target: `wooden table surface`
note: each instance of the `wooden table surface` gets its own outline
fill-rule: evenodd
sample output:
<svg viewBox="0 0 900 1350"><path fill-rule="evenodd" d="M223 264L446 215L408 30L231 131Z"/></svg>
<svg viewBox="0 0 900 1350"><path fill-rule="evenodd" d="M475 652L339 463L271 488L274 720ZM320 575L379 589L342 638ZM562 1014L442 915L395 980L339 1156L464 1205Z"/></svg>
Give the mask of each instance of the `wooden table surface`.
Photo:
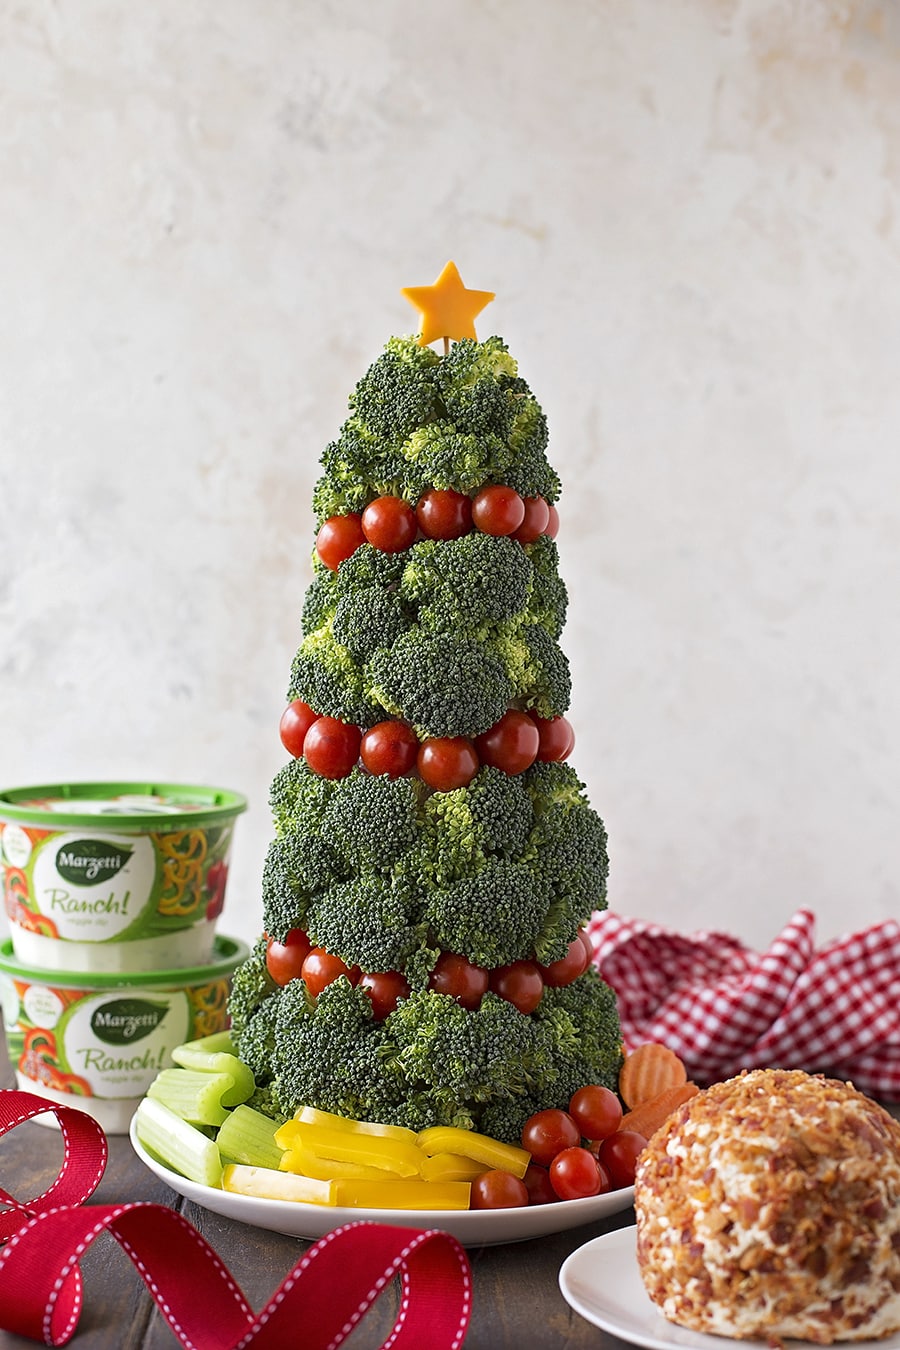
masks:
<svg viewBox="0 0 900 1350"><path fill-rule="evenodd" d="M570 1309L558 1289L558 1272L565 1257L592 1237L634 1223L633 1210L627 1209L608 1220L535 1241L468 1250L473 1276L473 1312L464 1350L612 1350L624 1343L598 1330ZM207 1211L173 1193L138 1161L126 1136L110 1136L110 1161L92 1202L155 1201L179 1210L203 1235L228 1266L254 1309L260 1309L311 1243L244 1225ZM72 1346L79 1350L170 1350L178 1344L128 1257L111 1236L102 1233L82 1259L85 1303ZM62 1158L61 1138L55 1129L27 1122L0 1140L0 1185L23 1199L42 1192L57 1174ZM352 1350L379 1347L393 1326L396 1304L395 1292L389 1289L344 1344ZM35 1343L0 1330L1 1350L24 1350ZM0 1087L15 1087L4 1045L0 1055ZM298 1327L296 1347L303 1347L302 1327Z"/></svg>

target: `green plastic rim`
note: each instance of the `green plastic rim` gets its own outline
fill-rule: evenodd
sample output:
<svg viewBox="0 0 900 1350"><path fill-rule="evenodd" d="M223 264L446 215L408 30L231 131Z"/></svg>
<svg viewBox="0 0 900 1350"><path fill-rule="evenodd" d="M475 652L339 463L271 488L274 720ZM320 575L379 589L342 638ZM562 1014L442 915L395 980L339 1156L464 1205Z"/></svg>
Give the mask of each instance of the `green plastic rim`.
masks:
<svg viewBox="0 0 900 1350"><path fill-rule="evenodd" d="M60 988L86 989L103 989L141 986L156 987L179 987L203 983L232 974L237 965L249 956L249 946L239 939L217 935L214 941L213 954L209 962L196 967L145 972L83 972L55 971L42 967L30 967L22 964L15 958L11 940L5 940L0 946L0 972L31 983Z"/></svg>
<svg viewBox="0 0 900 1350"><path fill-rule="evenodd" d="M136 829L174 830L190 826L203 826L223 823L244 811L247 806L247 797L234 791L206 786L163 783L129 782L87 782L80 783L41 785L0 791L0 819L45 828L64 827L93 828L115 833L132 832ZM79 811L78 802L111 800L123 796L159 797L172 800L185 810L119 812L108 814ZM71 801L72 809L51 809L31 804L36 800Z"/></svg>

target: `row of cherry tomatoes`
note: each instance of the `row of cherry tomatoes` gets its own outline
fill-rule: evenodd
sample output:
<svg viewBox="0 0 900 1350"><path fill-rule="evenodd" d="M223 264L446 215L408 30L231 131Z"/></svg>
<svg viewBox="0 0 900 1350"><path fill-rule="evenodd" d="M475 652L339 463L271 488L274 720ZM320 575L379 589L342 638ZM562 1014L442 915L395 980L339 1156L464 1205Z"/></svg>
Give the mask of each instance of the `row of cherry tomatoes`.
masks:
<svg viewBox="0 0 900 1350"><path fill-rule="evenodd" d="M516 709L509 709L496 724L477 737L430 737L421 742L410 726L394 718L376 724L364 732L357 726L329 716L320 716L301 699L290 702L280 719L279 732L283 745L294 758L304 757L311 771L332 780L346 777L359 761L373 775L387 774L392 779L415 772L432 790L448 791L469 785L483 764L493 766L513 776L523 772L536 761L555 762L566 760L574 747L574 731L564 715L547 719Z"/></svg>
<svg viewBox="0 0 900 1350"><path fill-rule="evenodd" d="M361 514L351 513L329 517L321 526L316 536L316 551L321 562L333 572L366 541L380 551L391 553L401 552L411 546L420 535L430 539L453 540L471 532L473 528L496 537L509 536L524 544L534 542L543 534L555 539L559 525L558 510L541 496L525 497L506 485L491 485L482 489L472 498L453 489L432 489L424 493L414 508L403 498L390 495L381 496L367 505Z"/></svg>
<svg viewBox="0 0 900 1350"><path fill-rule="evenodd" d="M591 942L584 930L579 930L563 958L545 965L533 960L519 960L491 970L475 965L460 953L442 952L429 978L429 989L452 996L465 1009L476 1011L488 989L511 1003L524 1015L535 1011L546 987L566 987L587 970L593 954ZM339 976L346 976L352 984L364 990L371 999L375 1020L383 1020L410 991L404 975L400 971L364 972L357 966L351 967L322 947L314 947L304 929L293 928L282 943L268 937L266 948L266 965L271 978L282 987L295 977L303 980L312 999Z"/></svg>

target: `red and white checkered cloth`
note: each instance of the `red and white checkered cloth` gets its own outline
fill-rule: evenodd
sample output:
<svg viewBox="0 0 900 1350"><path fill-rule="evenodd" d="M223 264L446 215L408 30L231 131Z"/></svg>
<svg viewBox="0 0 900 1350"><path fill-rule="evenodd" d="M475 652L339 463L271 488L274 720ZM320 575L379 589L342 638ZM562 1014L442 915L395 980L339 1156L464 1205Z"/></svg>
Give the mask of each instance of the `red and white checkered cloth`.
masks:
<svg viewBox="0 0 900 1350"><path fill-rule="evenodd" d="M863 1092L885 1101L900 1101L900 923L889 920L814 948L814 914L801 908L764 953L758 954L727 933L701 931L686 936L650 923L607 912L594 914L588 926L600 975L616 991L626 1049L651 1040L664 1042L684 1060L690 1077L702 1084L728 1077L747 1067L778 1067L822 1071L852 1081Z"/></svg>

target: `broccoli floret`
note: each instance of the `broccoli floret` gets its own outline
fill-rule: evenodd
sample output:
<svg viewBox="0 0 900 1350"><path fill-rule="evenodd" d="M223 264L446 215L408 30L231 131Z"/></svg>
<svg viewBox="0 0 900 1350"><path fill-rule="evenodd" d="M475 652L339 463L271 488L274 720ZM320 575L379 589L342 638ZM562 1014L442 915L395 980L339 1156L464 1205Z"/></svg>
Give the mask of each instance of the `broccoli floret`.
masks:
<svg viewBox="0 0 900 1350"><path fill-rule="evenodd" d="M335 604L335 574L328 569L315 575L305 595L301 621L301 631L304 638L327 623L333 612Z"/></svg>
<svg viewBox="0 0 900 1350"><path fill-rule="evenodd" d="M328 471L318 479L313 489L312 506L316 521L319 526L326 520L335 515L360 514L373 496L367 483L342 473L339 477Z"/></svg>
<svg viewBox="0 0 900 1350"><path fill-rule="evenodd" d="M488 729L502 716L512 701L513 687L501 662L477 640L452 634L426 634L415 627L396 641L391 649L378 649L367 666L369 697L390 713L411 723L419 736L475 736Z"/></svg>
<svg viewBox="0 0 900 1350"><path fill-rule="evenodd" d="M568 986L557 988L545 987L541 1001L533 1017L550 1036L558 1051L557 1066L558 1076L553 1091L560 1102L565 1103L578 1088L592 1082L616 1090L622 1059L622 1042L615 994L592 966Z"/></svg>
<svg viewBox="0 0 900 1350"><path fill-rule="evenodd" d="M533 569L521 545L507 537L494 537L479 531L474 531L454 541L421 541L410 549L400 585L401 596L418 604L418 621L427 629L446 632L464 631L473 635L483 625L500 623L524 612L530 593Z"/></svg>
<svg viewBox="0 0 900 1350"><path fill-rule="evenodd" d="M379 869L388 866L402 853L416 843L419 830L417 780L407 776L392 779L385 775L373 776L356 767L348 777L341 780L327 807L323 822L324 831L350 868L357 870Z"/></svg>
<svg viewBox="0 0 900 1350"><path fill-rule="evenodd" d="M238 966L233 976L229 996L228 1009L235 1046L239 1049L238 1039L244 1028L277 989L266 968L266 938L260 937L254 944L246 960Z"/></svg>
<svg viewBox="0 0 900 1350"><path fill-rule="evenodd" d="M339 957L350 967L358 965L364 972L402 970L407 959L422 939L422 927L417 921L417 907L409 890L403 886L370 874L336 886L312 898L307 913L307 930L312 943Z"/></svg>
<svg viewBox="0 0 900 1350"><path fill-rule="evenodd" d="M447 995L423 990L402 1001L386 1021L386 1043L382 1052L386 1066L406 1084L405 1089L422 1111L426 1104L435 1122L468 1128L475 1127L482 1104L498 1097L504 1099L532 1088L535 1082L555 1075L548 1056L546 1040L535 1022L517 1012L509 1003L488 992L477 1012L468 1012Z"/></svg>
<svg viewBox="0 0 900 1350"><path fill-rule="evenodd" d="M390 442L403 441L415 429L432 421L437 414L437 394L435 386L435 369L441 366L440 358L432 349L419 345L414 337L390 339L382 355L378 357L357 385L350 399L351 408L370 431Z"/></svg>
<svg viewBox="0 0 900 1350"><path fill-rule="evenodd" d="M274 1077L275 1030L282 993L277 990L243 1023L239 1030L233 1021L232 1036L235 1047L241 1059L252 1072L257 1089L268 1089ZM293 981L303 989L302 981Z"/></svg>
<svg viewBox="0 0 900 1350"><path fill-rule="evenodd" d="M481 868L491 856L512 857L522 852L534 821L531 799L522 781L491 766L483 766L469 786L451 791L432 794L425 803L422 847L416 860L423 889L430 890Z"/></svg>
<svg viewBox="0 0 900 1350"><path fill-rule="evenodd" d="M472 493L492 481L503 482L513 459L513 452L502 438L490 432L477 435L461 433L450 421L436 421L413 432L401 446L403 495L414 501L428 488L446 489L451 488L464 493Z"/></svg>
<svg viewBox="0 0 900 1350"><path fill-rule="evenodd" d="M506 439L511 432L519 410L520 395L517 388L517 366L500 337L492 337L480 343L470 339L458 340L437 367L436 378L448 416L460 430L478 435L490 431Z"/></svg>
<svg viewBox="0 0 900 1350"><path fill-rule="evenodd" d="M551 899L539 874L524 863L501 861L489 861L479 872L462 878L425 896L423 912L434 936L434 942L443 949L461 953L475 964L491 969L531 955Z"/></svg>
<svg viewBox="0 0 900 1350"><path fill-rule="evenodd" d="M292 759L277 772L270 785L269 802L277 832L283 833L293 828L298 827L314 832L319 831L329 800L336 790L336 782L314 773L303 759Z"/></svg>
<svg viewBox="0 0 900 1350"><path fill-rule="evenodd" d="M568 807L589 805L584 784L570 765L560 762L547 762L538 760L522 775L522 780L532 800L535 815L539 817L551 807L558 804Z"/></svg>
<svg viewBox="0 0 900 1350"><path fill-rule="evenodd" d="M525 547L533 569L531 593L528 604L528 615L532 622L542 625L553 639L558 639L565 624L568 601L568 593L564 582L559 573L559 556L556 542L543 534L532 544Z"/></svg>
<svg viewBox="0 0 900 1350"><path fill-rule="evenodd" d="M567 659L559 646L543 626L527 624L517 630L507 626L486 644L504 664L507 675L513 685L515 697L541 717L549 718L563 714L568 708L571 695L571 674Z"/></svg>
<svg viewBox="0 0 900 1350"><path fill-rule="evenodd" d="M398 595L392 592L371 586L347 593L339 600L334 612L332 630L334 639L349 651L354 658L364 662L378 647L390 647L397 638L412 626Z"/></svg>
<svg viewBox="0 0 900 1350"><path fill-rule="evenodd" d="M323 454L321 462L327 477L335 487L353 495L354 504L359 502L359 488L362 484L367 490L361 503L352 508L358 511L372 497L394 492L398 475L402 467L402 460L392 444L373 432L357 415L351 415L344 424L336 441L330 443Z"/></svg>
<svg viewBox="0 0 900 1350"><path fill-rule="evenodd" d="M274 1070L274 1099L283 1115L291 1115L304 1104L359 1120L387 1120L386 1084L379 1062L379 1048L384 1038L383 1024L374 1023L369 997L342 977L326 987L313 1002L308 998L302 981L291 981L279 996L272 1061Z"/></svg>
<svg viewBox="0 0 900 1350"><path fill-rule="evenodd" d="M396 591L408 558L405 552L391 553L379 550L367 542L358 547L350 557L341 563L335 578L335 599L350 597L363 588L372 587L389 591Z"/></svg>
<svg viewBox="0 0 900 1350"><path fill-rule="evenodd" d="M310 895L343 880L350 874L326 838L305 827L289 829L271 841L264 864L262 876L263 917L266 932L282 943L292 927L303 927Z"/></svg>
<svg viewBox="0 0 900 1350"><path fill-rule="evenodd" d="M512 461L503 481L524 496L540 495L553 504L558 500L561 488L559 477L546 458L548 434L545 416L524 381L519 381L520 397L516 419L509 436L509 443L512 453Z"/></svg>
<svg viewBox="0 0 900 1350"><path fill-rule="evenodd" d="M607 835L602 819L589 805L584 787L571 767L565 764L538 762L521 776L534 806L535 824L522 855L540 876L552 899L535 946L537 957L545 964L561 958L578 928L585 923L593 911L605 908L608 870Z"/></svg>
<svg viewBox="0 0 900 1350"><path fill-rule="evenodd" d="M360 725L369 725L378 719L379 713L365 694L362 668L347 649L336 641L330 623L304 638L292 664L288 700L301 699L320 714Z"/></svg>

